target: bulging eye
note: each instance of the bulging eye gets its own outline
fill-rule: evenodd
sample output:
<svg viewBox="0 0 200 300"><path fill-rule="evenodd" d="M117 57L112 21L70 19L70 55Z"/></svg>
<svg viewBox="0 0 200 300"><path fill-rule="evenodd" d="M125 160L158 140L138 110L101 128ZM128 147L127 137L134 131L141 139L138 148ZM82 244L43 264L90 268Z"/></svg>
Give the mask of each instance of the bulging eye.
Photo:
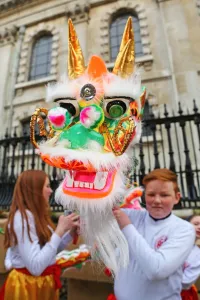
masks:
<svg viewBox="0 0 200 300"><path fill-rule="evenodd" d="M92 100L95 96L96 95L96 91L95 87L91 84L87 84L83 86L80 93L81 98L87 101L88 101Z"/></svg>
<svg viewBox="0 0 200 300"><path fill-rule="evenodd" d="M65 109L70 113L72 117L77 117L79 115L80 111L79 106L76 100L74 99L56 99L56 101L59 105L61 107Z"/></svg>
<svg viewBox="0 0 200 300"><path fill-rule="evenodd" d="M106 116L107 117L111 119L115 119L119 118L125 114L129 106L129 101L125 99L105 99L104 102L104 112Z"/></svg>

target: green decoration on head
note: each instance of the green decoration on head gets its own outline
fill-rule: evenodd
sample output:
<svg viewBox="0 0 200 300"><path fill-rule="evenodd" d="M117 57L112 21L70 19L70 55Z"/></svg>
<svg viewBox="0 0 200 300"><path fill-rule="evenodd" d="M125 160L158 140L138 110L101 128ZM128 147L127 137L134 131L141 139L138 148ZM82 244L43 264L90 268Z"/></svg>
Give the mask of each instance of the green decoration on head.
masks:
<svg viewBox="0 0 200 300"><path fill-rule="evenodd" d="M63 131L60 136L60 141L64 141L67 140L70 142L71 148L72 149L83 149L87 148L88 143L92 141L94 141L98 143L99 145L104 146L104 137L99 133L93 130L86 128L80 123L77 124L71 127L66 131Z"/></svg>

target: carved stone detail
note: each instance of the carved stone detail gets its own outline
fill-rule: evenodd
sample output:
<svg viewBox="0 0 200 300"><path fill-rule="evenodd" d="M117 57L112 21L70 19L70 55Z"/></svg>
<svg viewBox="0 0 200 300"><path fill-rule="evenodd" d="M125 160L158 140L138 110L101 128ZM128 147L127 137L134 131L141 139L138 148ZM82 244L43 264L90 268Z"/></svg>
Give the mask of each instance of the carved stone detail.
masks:
<svg viewBox="0 0 200 300"><path fill-rule="evenodd" d="M22 47L20 60L19 65L19 70L18 74L17 83L20 83L28 81L28 77L27 70L29 70L30 58L30 56L34 39L42 33L44 32L51 33L53 38L52 39L52 52L51 67L50 74L56 76L57 74L58 55L59 45L59 38L60 38L58 29L56 29L54 25L45 23L41 23L37 25L39 26L35 29L27 35L25 37Z"/></svg>
<svg viewBox="0 0 200 300"><path fill-rule="evenodd" d="M16 26L12 25L14 26L10 26L9 28L5 28L5 29L0 31L0 46L3 46L8 43L12 43L15 42L17 35L18 30Z"/></svg>
<svg viewBox="0 0 200 300"><path fill-rule="evenodd" d="M88 21L89 17L90 5L86 4L85 5L81 5L77 3L73 9L71 9L67 10L67 17L72 19L73 23L75 24L79 22Z"/></svg>
<svg viewBox="0 0 200 300"><path fill-rule="evenodd" d="M136 12L139 20L140 27L141 41L143 46L143 50L144 56L146 55L150 55L151 53L149 35L148 29L148 25L146 13L144 6L141 4L139 0L137 2L139 3L135 4L134 5L133 1L127 1L121 0L113 4L104 16L101 21L100 33L101 43L101 55L107 63L109 62L110 58L110 49L109 32L109 28L112 17L119 11L121 10L129 12Z"/></svg>
<svg viewBox="0 0 200 300"><path fill-rule="evenodd" d="M24 4L28 2L32 2L34 0L1 0L0 3L0 12L7 10L7 9L16 7L17 5Z"/></svg>

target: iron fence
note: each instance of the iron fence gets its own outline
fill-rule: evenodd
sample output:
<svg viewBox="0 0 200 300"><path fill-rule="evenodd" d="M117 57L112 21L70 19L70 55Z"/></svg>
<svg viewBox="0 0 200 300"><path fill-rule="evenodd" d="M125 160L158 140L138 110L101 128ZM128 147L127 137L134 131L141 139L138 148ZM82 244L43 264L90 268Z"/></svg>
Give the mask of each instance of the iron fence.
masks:
<svg viewBox="0 0 200 300"><path fill-rule="evenodd" d="M182 197L181 201L176 208L200 208L200 114L196 105L195 101L193 101L194 106L192 111L183 111L179 103L179 109L177 113L169 112L165 104L163 112L158 112L156 116L150 108L150 113L144 118L143 125L143 133L139 143L133 149L134 158L130 178L141 185L144 175L153 169L158 168L165 167L170 169L177 173ZM0 141L0 208L6 209L9 208L15 183L18 175L23 171L27 169L43 169L50 177L51 184L54 192L63 178L64 171L49 166L42 161L29 141L29 134L24 132L20 137L17 134L15 129L12 136L5 135ZM54 195L53 193L50 203L53 210L63 210L54 201Z"/></svg>

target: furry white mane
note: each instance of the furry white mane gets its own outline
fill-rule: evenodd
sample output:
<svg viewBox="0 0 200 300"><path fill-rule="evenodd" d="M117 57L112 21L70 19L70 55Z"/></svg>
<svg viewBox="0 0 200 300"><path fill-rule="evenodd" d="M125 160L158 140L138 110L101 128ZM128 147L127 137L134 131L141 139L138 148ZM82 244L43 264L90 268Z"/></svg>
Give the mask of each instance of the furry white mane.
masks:
<svg viewBox="0 0 200 300"><path fill-rule="evenodd" d="M97 170L101 170L99 169L105 168L108 170L113 168L118 169L123 168L127 168L129 165L131 161L131 157L129 156L125 153L123 155L119 156L115 156L115 154L111 152L110 153L106 153L96 152L88 150L77 150L69 149L61 147L58 146L54 147L47 145L51 141L40 144L39 148L39 152L43 154L48 154L52 157L64 156L66 162L69 162L75 160L82 162L85 164L91 163L95 168Z"/></svg>
<svg viewBox="0 0 200 300"><path fill-rule="evenodd" d="M111 73L110 80L107 80L106 75L103 81L105 96L109 97L114 96L119 96L124 97L122 96L130 97L136 100L140 97L141 93L141 79L140 74L138 70L136 70L130 77L126 78L122 78Z"/></svg>
<svg viewBox="0 0 200 300"><path fill-rule="evenodd" d="M46 102L52 102L57 98L75 98L76 96L76 92L75 85L74 81L72 81L65 75L63 75L58 83L50 83L47 85L46 94Z"/></svg>

